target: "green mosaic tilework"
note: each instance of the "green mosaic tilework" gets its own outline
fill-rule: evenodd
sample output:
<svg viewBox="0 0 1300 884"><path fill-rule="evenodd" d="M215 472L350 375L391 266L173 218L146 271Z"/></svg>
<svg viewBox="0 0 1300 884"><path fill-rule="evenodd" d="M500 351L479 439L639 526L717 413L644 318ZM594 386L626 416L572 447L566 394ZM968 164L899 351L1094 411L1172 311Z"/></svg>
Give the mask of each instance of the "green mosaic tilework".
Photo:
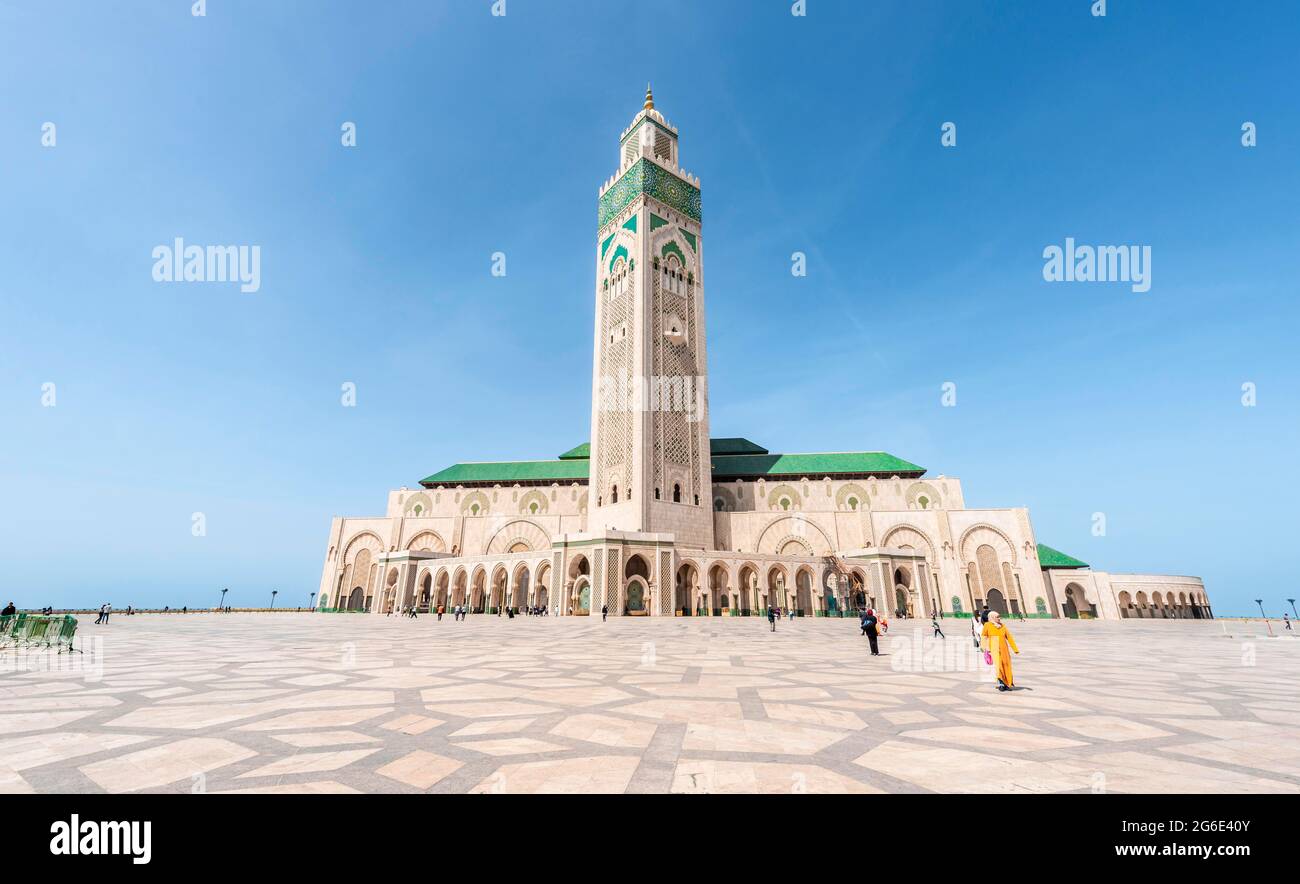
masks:
<svg viewBox="0 0 1300 884"><path fill-rule="evenodd" d="M675 241L670 241L662 248L661 255L666 258L670 254L676 254L684 269L688 264L686 258Z"/></svg>
<svg viewBox="0 0 1300 884"><path fill-rule="evenodd" d="M620 257L626 258L630 257L626 249L623 245L619 245L614 251L613 255L609 261L609 269L612 269L614 265Z"/></svg>
<svg viewBox="0 0 1300 884"><path fill-rule="evenodd" d="M604 227L635 199L643 194L650 196L667 206L698 222L702 221L701 198L699 189L643 157L635 164L612 186L600 198L598 208L598 227Z"/></svg>

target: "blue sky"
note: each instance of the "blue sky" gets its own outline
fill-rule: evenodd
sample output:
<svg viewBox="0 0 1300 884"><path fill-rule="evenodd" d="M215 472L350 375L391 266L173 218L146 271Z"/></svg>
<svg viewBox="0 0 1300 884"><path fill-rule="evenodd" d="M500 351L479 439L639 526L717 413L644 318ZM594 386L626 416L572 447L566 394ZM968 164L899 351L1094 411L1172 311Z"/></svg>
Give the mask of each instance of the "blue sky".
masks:
<svg viewBox="0 0 1300 884"><path fill-rule="evenodd" d="M596 190L617 166L617 141L652 79L658 106L680 130L682 164L703 179L713 436L745 435L776 451L881 449L963 481L968 506L1029 506L1039 539L1103 568L1203 575L1219 613L1248 613L1261 596L1273 614L1295 593L1282 552L1296 546L1297 280L1300 276L1300 122L1295 114L1300 7L1290 3L1110 2L1106 18L1091 17L1088 2L809 2L806 18L792 18L787 0L669 0L649 6L573 0L508 0L504 19L490 16L490 0L367 3L209 0L205 18L190 15L190 2L0 2L0 551L6 563L2 594L22 605L214 605L223 586L232 605L303 605L318 584L331 516L381 514L387 492L459 460L548 458L588 438ZM235 285L154 283L152 249L179 236L192 243L260 245L262 290L245 295ZM1153 288L1044 282L1042 250L1070 235L1082 243L1151 245ZM808 253L808 277L790 275L791 252ZM340 407L340 385L357 384L357 408ZM339 145L344 121L357 123L357 148ZM957 148L939 145L944 121L957 123ZM1242 122L1257 124L1258 147L1241 147ZM508 276L490 276L492 252L506 252ZM958 406L940 407L941 384L957 384ZM206 514L207 536L191 536L191 513ZM1257 384L1258 405L1241 406L1244 382ZM1107 536L1092 536L1092 513L1107 514ZM41 146L44 122L56 123L57 146ZM44 383L56 384L56 407L42 407Z"/></svg>

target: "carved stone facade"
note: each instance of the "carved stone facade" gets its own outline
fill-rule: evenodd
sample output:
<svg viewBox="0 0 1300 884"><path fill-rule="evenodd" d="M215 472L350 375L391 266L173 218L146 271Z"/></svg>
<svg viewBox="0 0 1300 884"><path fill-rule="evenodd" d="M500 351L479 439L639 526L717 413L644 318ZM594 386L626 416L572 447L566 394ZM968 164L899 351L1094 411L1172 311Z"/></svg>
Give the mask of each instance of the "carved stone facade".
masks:
<svg viewBox="0 0 1300 884"><path fill-rule="evenodd" d="M591 439L555 460L497 464L461 463L422 480L420 488L391 491L384 517L333 519L320 588L321 607L379 612L467 605L473 613L534 606L560 616L600 613L637 616L759 615L772 606L810 616L850 616L865 606L903 616L969 616L983 605L1027 617L1213 616L1198 578L1107 574L1038 544L1026 508L967 509L959 479L924 476L925 469L881 452L778 455L746 439L710 439L700 181L679 167L678 132L658 112L648 91L645 104L619 141L620 171L600 188L596 258Z"/></svg>

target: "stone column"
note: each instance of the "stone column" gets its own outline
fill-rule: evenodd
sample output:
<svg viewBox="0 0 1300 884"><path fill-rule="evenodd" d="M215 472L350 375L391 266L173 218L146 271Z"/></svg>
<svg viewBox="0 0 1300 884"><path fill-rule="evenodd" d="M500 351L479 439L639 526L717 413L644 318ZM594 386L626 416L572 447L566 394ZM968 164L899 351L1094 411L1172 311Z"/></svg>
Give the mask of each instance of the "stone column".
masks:
<svg viewBox="0 0 1300 884"><path fill-rule="evenodd" d="M938 602L929 564L927 560L922 560L918 568L922 577L920 591L926 616L938 616L938 611L935 606Z"/></svg>

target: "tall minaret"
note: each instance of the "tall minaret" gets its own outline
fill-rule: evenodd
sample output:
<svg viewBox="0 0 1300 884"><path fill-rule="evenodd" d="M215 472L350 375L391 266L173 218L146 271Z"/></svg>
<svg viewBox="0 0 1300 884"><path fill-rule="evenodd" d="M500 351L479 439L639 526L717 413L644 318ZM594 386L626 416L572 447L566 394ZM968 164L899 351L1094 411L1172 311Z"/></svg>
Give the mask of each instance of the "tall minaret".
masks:
<svg viewBox="0 0 1300 884"><path fill-rule="evenodd" d="M596 303L588 531L671 533L681 546L713 548L713 528L707 386L707 363L703 291L700 181L678 167L678 133L656 108L648 86L643 107L620 138L620 171L600 189L596 259Z"/></svg>

